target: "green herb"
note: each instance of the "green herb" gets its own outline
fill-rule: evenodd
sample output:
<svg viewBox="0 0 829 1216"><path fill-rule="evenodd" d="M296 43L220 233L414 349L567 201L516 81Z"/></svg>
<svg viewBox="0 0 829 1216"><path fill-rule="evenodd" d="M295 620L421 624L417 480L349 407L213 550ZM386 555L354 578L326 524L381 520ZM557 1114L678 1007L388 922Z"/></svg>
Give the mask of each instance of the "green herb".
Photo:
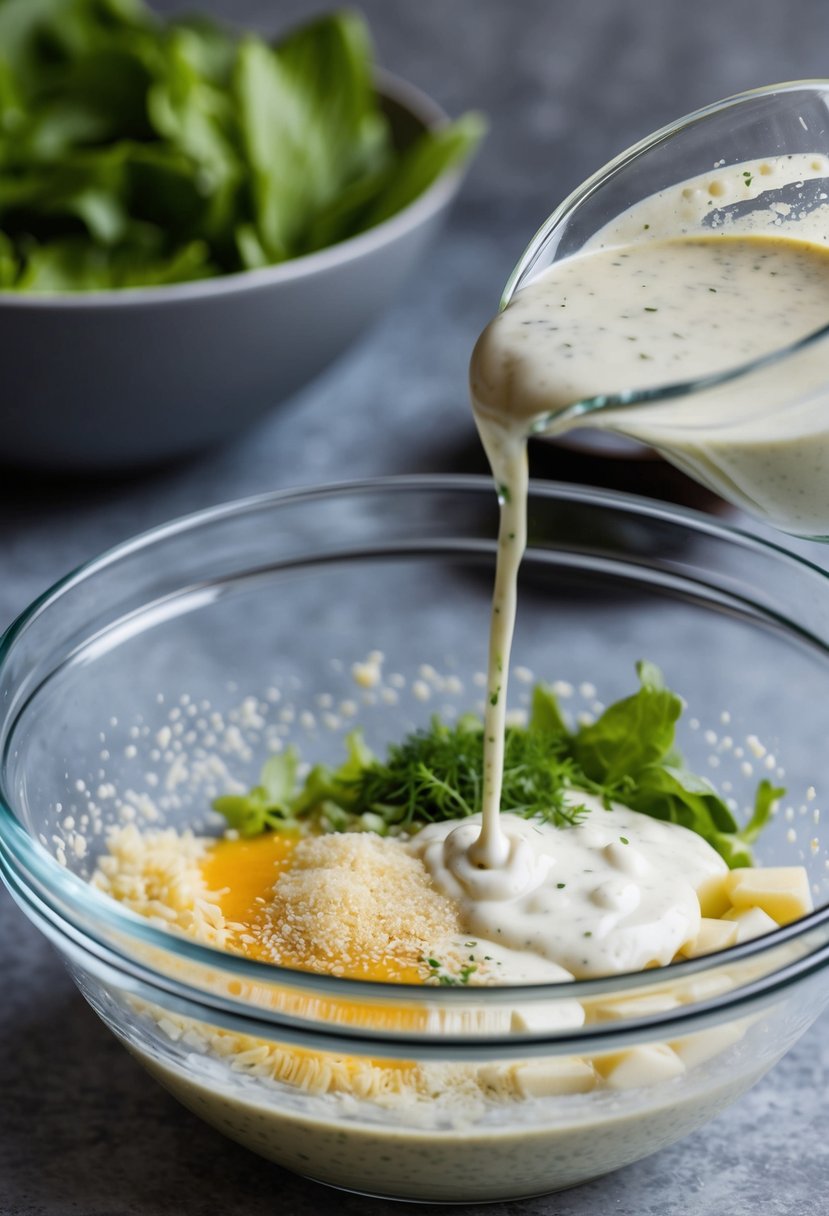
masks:
<svg viewBox="0 0 829 1216"><path fill-rule="evenodd" d="M480 811L483 780L483 734L480 721L467 715L451 727L434 717L429 730L410 735L402 744L389 747L385 762L374 761L345 792L355 813L369 812L382 816L390 828L407 829L424 823L463 818ZM566 756L562 738L557 745L541 730L513 728L506 731L502 807L527 818L537 817L559 825L576 822L583 810L568 806L564 795L571 788L604 792Z"/></svg>
<svg viewBox="0 0 829 1216"><path fill-rule="evenodd" d="M757 789L753 814L743 828L707 779L688 770L675 746L675 727L682 711L682 700L665 686L660 670L644 661L637 666L640 688L633 694L607 707L595 723L570 731L552 689L540 684L534 687L529 725L506 729L502 803L503 810L565 828L579 822L587 812L578 793L597 794L607 806L614 800L648 816L682 825L704 837L732 867L752 865L751 846L773 813L774 804L785 792L763 779ZM475 715L464 715L451 726L434 717L428 730L418 731L388 748L385 760L374 756L357 730L346 737L347 757L338 769L317 764L300 784L297 779L298 755L292 747L270 759L263 768L259 784L246 794L221 796L212 804L243 837L267 831L373 831L383 835L416 830L427 823L465 818L481 810L484 736L481 722ZM440 968L439 960L427 959L429 967Z"/></svg>
<svg viewBox="0 0 829 1216"><path fill-rule="evenodd" d="M440 960L429 958L420 958L419 962L428 968L427 980L435 981L442 986L468 985L471 977L477 970L477 964L472 961L462 965L456 975L448 971ZM471 961L474 956L470 956Z"/></svg>
<svg viewBox="0 0 829 1216"><path fill-rule="evenodd" d="M316 18L271 47L258 37L233 33L202 19L159 20L137 0L0 0L0 290L56 292L166 284L270 265L334 244L386 220L419 196L437 177L470 154L482 135L483 123L475 114L422 135L399 151L373 85L372 49L366 25L355 12L342 12Z"/></svg>

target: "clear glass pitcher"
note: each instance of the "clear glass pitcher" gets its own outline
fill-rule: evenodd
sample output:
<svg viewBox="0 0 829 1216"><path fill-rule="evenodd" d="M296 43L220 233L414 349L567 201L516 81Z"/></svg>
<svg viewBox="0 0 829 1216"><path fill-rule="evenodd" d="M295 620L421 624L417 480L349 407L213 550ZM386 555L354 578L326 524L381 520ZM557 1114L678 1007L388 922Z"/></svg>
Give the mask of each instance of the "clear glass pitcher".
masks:
<svg viewBox="0 0 829 1216"><path fill-rule="evenodd" d="M560 259L610 243L622 244L690 235L738 234L747 229L829 245L829 79L778 85L741 94L700 110L660 130L611 161L576 190L550 216L526 249L507 283L500 307ZM829 538L829 293L827 289L827 324L800 340L718 374L642 390L623 385L611 394L580 400L533 421L532 433L559 434L577 425L600 428L649 443L679 467L738 506L786 532L813 537ZM663 211L650 205L652 218L646 229L631 218L631 208L655 195L672 201Z"/></svg>

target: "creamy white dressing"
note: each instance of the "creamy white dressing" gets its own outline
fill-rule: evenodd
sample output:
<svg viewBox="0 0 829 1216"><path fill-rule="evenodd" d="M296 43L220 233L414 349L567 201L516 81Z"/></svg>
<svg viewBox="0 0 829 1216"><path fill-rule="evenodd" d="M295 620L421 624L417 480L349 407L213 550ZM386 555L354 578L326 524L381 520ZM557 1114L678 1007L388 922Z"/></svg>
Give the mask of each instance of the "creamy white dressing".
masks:
<svg viewBox="0 0 829 1216"><path fill-rule="evenodd" d="M479 431L498 487L500 515L495 582L491 612L484 726L484 761L481 827L469 850L469 859L473 865L494 870L507 895L511 888L511 873L518 861L502 828L499 815L502 785L509 662L517 608L517 572L526 544L526 505L528 489L526 438L515 430L493 423L481 426L479 419Z"/></svg>
<svg viewBox="0 0 829 1216"><path fill-rule="evenodd" d="M786 347L829 323L829 193L829 159L821 153L796 153L721 167L658 191L617 216L587 242L582 253L560 261L514 296L509 306L484 333L472 357L471 378L476 411L507 426L594 396L652 388L723 372ZM653 404L551 420L550 432L580 426L620 433L655 447L674 463L745 510L788 532L814 536L829 535L829 343L824 340L722 385ZM526 324L534 310L538 327L549 321L551 312L573 320L576 341L560 332L559 343L571 341L573 350L560 349ZM513 358L496 368L509 329ZM497 405L491 398L494 380L504 396Z"/></svg>
<svg viewBox="0 0 829 1216"><path fill-rule="evenodd" d="M814 534L829 533L829 340L712 387L658 403L597 412L575 419L562 411L593 398L699 381L748 365L802 339L829 324L829 248L779 235L684 237L592 250L557 263L522 291L483 333L472 358L471 381L479 422L504 424L517 442L532 429L565 430L576 424L615 430L659 448L668 458L731 500L786 531Z"/></svg>
<svg viewBox="0 0 829 1216"><path fill-rule="evenodd" d="M633 207L596 235L581 254L558 261L518 294L484 331L472 355L470 378L475 419L498 487L501 512L488 660L482 816L457 828L439 824L423 833L424 859L437 885L460 902L470 931L554 961L580 976L606 974L669 962L699 926L699 905L694 890L695 864L726 868L714 850L691 832L615 807L614 816L635 816L615 840L586 843L607 830L597 809L580 828L557 829L500 815L508 668L515 620L518 570L526 543L527 437L531 432L560 431L584 424L614 430L653 445L701 481L785 530L812 534L829 533L829 358L822 343L722 383L654 404L577 416L564 410L588 399L702 381L755 363L829 325L829 209L824 202L792 216L792 206L771 195L768 208L732 206L757 202L768 189L793 187L829 175L826 157L802 154L739 165L668 188ZM600 855L605 877L594 880L596 865L584 866L583 850ZM568 896L563 888L549 884L567 872ZM621 873L624 865L641 867L641 874Z"/></svg>
<svg viewBox="0 0 829 1216"><path fill-rule="evenodd" d="M778 235L752 236L715 235L684 237L588 251L558 262L522 291L483 333L472 359L472 387L478 412L533 424L537 417L594 397L697 380L732 369L773 352L829 324L829 248ZM736 383L724 385L716 409L693 402L648 407L652 416L681 407L683 418L707 431L732 423L734 414L767 415L781 402L762 389L765 377L754 386L749 403ZM628 429L623 414L616 412L614 425ZM782 438L788 435L783 412Z"/></svg>
<svg viewBox="0 0 829 1216"><path fill-rule="evenodd" d="M580 823L564 828L502 812L500 829L509 847L509 862L501 867L480 869L469 854L481 831L481 815L457 825L444 821L421 830L410 846L423 861L437 887L458 902L465 930L479 939L475 950L488 952L487 941L551 961L577 978L589 978L671 963L682 946L696 938L700 925L700 906L696 891L706 879L726 872L726 864L703 839L690 830L646 816L617 804L608 810L596 796L573 793L571 802L589 808ZM507 974L500 982L515 982Z"/></svg>
<svg viewBox="0 0 829 1216"><path fill-rule="evenodd" d="M501 941L487 939L467 931L460 935L455 935L434 944L433 949L436 958L445 962L448 973L457 975L466 961L476 966L469 983L491 985L553 984L574 980L572 973L554 961L542 955L512 948ZM544 1023L549 1028L563 1028L584 1024L584 1010L580 1002L559 1000L550 1004L551 1013ZM436 1016L443 1016L443 1010L436 1010ZM480 1011L476 1011L475 1017L480 1017Z"/></svg>
<svg viewBox="0 0 829 1216"><path fill-rule="evenodd" d="M695 853L716 873L726 867L714 850L697 836L672 824L655 824L660 850L656 865L651 853L653 821L637 814L613 841L594 823L604 813L594 799L589 824L564 830L500 814L508 669L516 614L518 571L526 544L527 436L537 416L623 384L651 385L720 371L765 352L780 309L776 298L749 318L744 312L718 343L718 309L710 303L718 295L743 301L758 281L781 281L795 337L810 332L829 311L829 254L796 243L712 237L661 242L595 252L565 261L523 292L484 332L472 357L471 380L475 418L498 488L501 509L490 633L484 731L484 787L481 819L427 829L428 855L423 857L437 887L459 902L469 931L557 962L577 976L595 976L668 963L699 928L699 904L688 864ZM597 831L605 878L594 882L582 852ZM553 872L575 878L570 894L551 886ZM640 865L648 877L618 876L623 866Z"/></svg>

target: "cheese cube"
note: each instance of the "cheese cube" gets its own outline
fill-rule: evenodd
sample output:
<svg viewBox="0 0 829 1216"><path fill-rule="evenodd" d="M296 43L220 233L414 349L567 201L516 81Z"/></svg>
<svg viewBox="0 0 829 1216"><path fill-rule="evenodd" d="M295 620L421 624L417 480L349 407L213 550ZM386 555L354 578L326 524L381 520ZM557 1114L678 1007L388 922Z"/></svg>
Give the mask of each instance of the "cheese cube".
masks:
<svg viewBox="0 0 829 1216"><path fill-rule="evenodd" d="M646 1017L676 1009L681 1002L672 993L661 992L631 997L597 1001L592 1004L586 1004L586 1011L591 1022Z"/></svg>
<svg viewBox="0 0 829 1216"><path fill-rule="evenodd" d="M717 973L694 976L675 985L675 989L683 1003L695 1003L710 1000L725 992L733 990L736 985L736 980L728 973L717 971Z"/></svg>
<svg viewBox="0 0 829 1216"><path fill-rule="evenodd" d="M743 909L733 908L722 918L737 923L737 943L739 944L771 932L778 928L777 922L759 907L748 907Z"/></svg>
<svg viewBox="0 0 829 1216"><path fill-rule="evenodd" d="M633 1048L594 1059L595 1068L611 1089L625 1089L653 1084L677 1077L685 1071L685 1064L667 1044L650 1044Z"/></svg>
<svg viewBox="0 0 829 1216"><path fill-rule="evenodd" d="M813 908L807 873L802 866L734 869L726 877L726 888L732 905L736 908L758 907L762 909L780 925L787 924L809 913Z"/></svg>
<svg viewBox="0 0 829 1216"><path fill-rule="evenodd" d="M670 1046L687 1068L691 1068L719 1054L744 1036L746 1025L745 1019L698 1032L694 1034L671 1042Z"/></svg>
<svg viewBox="0 0 829 1216"><path fill-rule="evenodd" d="M679 953L688 958L693 958L708 954L718 950L724 949L736 943L738 934L737 925L732 921L705 917L701 918L699 931L695 939L681 948Z"/></svg>
<svg viewBox="0 0 829 1216"><path fill-rule="evenodd" d="M592 1064L582 1059L573 1057L533 1061L517 1065L514 1070L515 1083L522 1097L543 1097L586 1092L595 1087L596 1077Z"/></svg>
<svg viewBox="0 0 829 1216"><path fill-rule="evenodd" d="M706 918L719 918L732 905L725 885L729 874L727 870L706 878L696 890L700 905L701 915Z"/></svg>
<svg viewBox="0 0 829 1216"><path fill-rule="evenodd" d="M510 1012L510 1029L515 1032L544 1032L581 1027L584 1023L585 1017L583 1008L580 1003L574 1000L553 1002L540 1002L528 1003Z"/></svg>

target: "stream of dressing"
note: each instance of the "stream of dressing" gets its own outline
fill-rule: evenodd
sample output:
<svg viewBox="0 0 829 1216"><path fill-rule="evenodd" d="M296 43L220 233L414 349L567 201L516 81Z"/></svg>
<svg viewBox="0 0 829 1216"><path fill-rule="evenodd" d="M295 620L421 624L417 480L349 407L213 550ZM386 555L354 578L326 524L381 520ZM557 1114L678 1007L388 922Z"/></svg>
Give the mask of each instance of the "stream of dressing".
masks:
<svg viewBox="0 0 829 1216"><path fill-rule="evenodd" d="M799 156L731 168L727 181L695 179L644 201L603 230L581 254L559 261L521 291L482 333L471 360L470 379L475 419L498 489L501 508L486 687L483 802L480 822L422 832L425 862L438 886L461 902L470 930L553 960L580 975L605 974L671 960L693 918L694 888L706 867L725 866L705 842L674 838L648 857L650 828L636 815L628 831L636 833L634 853L626 853L632 836L617 831L624 808L614 808L615 824L602 824L599 810L589 816L589 832L531 824L500 812L509 662L516 611L518 571L526 543L527 439L543 417L587 398L714 376L785 347L829 324L829 208L820 205L781 233L779 208L746 214L721 227L706 224L714 198L721 204L758 197L762 186L829 175L826 158ZM656 446L671 460L742 506L792 532L829 532L829 356L820 342L808 351L691 398L560 422L556 430L587 423L608 427ZM573 872L591 875L575 909L550 899L550 873L565 856ZM595 878L597 862L616 873ZM612 833L595 848L595 831ZM631 863L639 872L618 873Z"/></svg>

